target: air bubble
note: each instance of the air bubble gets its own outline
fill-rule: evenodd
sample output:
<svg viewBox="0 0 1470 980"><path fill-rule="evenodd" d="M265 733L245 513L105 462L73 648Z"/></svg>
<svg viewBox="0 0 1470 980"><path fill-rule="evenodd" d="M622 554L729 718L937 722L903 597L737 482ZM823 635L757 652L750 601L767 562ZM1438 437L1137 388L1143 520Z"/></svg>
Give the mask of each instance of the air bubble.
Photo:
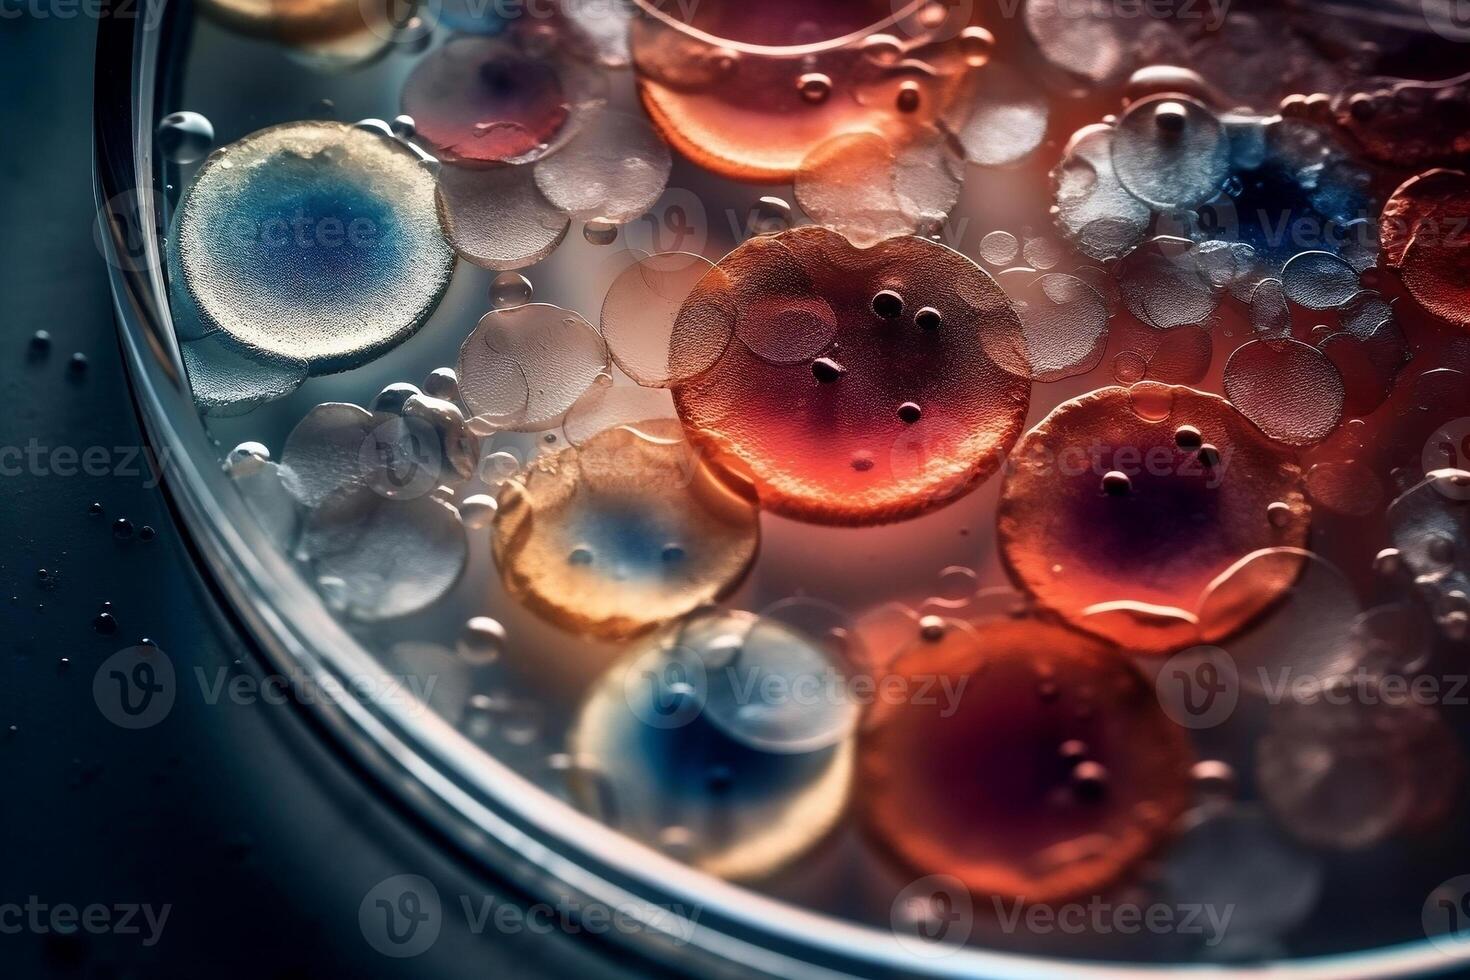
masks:
<svg viewBox="0 0 1470 980"><path fill-rule="evenodd" d="M159 149L165 159L178 164L191 164L203 159L212 149L215 136L213 126L207 118L197 112L179 111L165 116L159 123L156 136Z"/></svg>
<svg viewBox="0 0 1470 980"><path fill-rule="evenodd" d="M499 275L492 281L490 292L491 305L498 309L504 309L525 305L531 302L533 295L533 284L523 275L511 271Z"/></svg>
<svg viewBox="0 0 1470 980"><path fill-rule="evenodd" d="M507 641L507 634L505 628L498 620L484 616L477 616L468 620L461 630L457 646L457 650L461 658L474 665L483 665L495 662L504 652Z"/></svg>

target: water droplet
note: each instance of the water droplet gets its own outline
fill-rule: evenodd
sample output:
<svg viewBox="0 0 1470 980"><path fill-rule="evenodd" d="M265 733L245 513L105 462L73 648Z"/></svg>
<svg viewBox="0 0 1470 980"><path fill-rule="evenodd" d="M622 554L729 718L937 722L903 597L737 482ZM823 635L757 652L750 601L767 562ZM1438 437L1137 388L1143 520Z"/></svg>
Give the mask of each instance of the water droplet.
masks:
<svg viewBox="0 0 1470 980"><path fill-rule="evenodd" d="M506 630L501 623L491 617L477 616L468 620L462 628L457 647L459 655L468 662L478 665L491 663L500 657L505 647L507 640Z"/></svg>
<svg viewBox="0 0 1470 980"><path fill-rule="evenodd" d="M778 234L788 230L795 224L791 205L781 197L767 196L759 199L753 207L750 214L750 229L754 235L767 235Z"/></svg>
<svg viewBox="0 0 1470 980"><path fill-rule="evenodd" d="M1192 767L1191 773L1196 787L1200 793L1211 796L1231 798L1235 795L1237 784L1236 774L1228 763L1217 760L1201 760Z"/></svg>
<svg viewBox="0 0 1470 980"><path fill-rule="evenodd" d="M1120 471L1109 471L1102 477L1101 484L1102 492L1111 497L1125 497L1130 495L1132 490L1132 482L1128 475Z"/></svg>
<svg viewBox="0 0 1470 980"><path fill-rule="evenodd" d="M1099 801L1107 795L1108 781L1108 772L1104 766L1094 761L1083 761L1073 769L1071 779L1071 788L1078 799L1089 802Z"/></svg>
<svg viewBox="0 0 1470 980"><path fill-rule="evenodd" d="M814 377L818 382L825 384L833 383L841 379L846 374L846 369L832 358L822 357L813 362L811 370Z"/></svg>
<svg viewBox="0 0 1470 980"><path fill-rule="evenodd" d="M815 105L825 103L832 93L832 81L827 75L815 72L802 75L798 80L798 89L803 99L810 104Z"/></svg>
<svg viewBox="0 0 1470 980"><path fill-rule="evenodd" d="M527 277L515 272L504 272L497 276L491 284L490 299L493 306L497 309L504 309L524 305L531 302L533 295L533 285Z"/></svg>
<svg viewBox="0 0 1470 980"><path fill-rule="evenodd" d="M1160 131L1171 134L1176 134L1182 132L1187 122L1187 112L1184 105L1175 101L1164 101L1155 106L1154 113L1154 123Z"/></svg>
<svg viewBox="0 0 1470 980"><path fill-rule="evenodd" d="M1058 751L1061 758L1070 761L1079 762L1086 759L1089 753L1086 743L1077 739L1069 739L1061 744Z"/></svg>
<svg viewBox="0 0 1470 980"><path fill-rule="evenodd" d="M157 129L158 148L165 159L178 164L194 163L204 158L212 148L215 136L213 126L207 118L197 112L181 111L167 115L161 120Z"/></svg>
<svg viewBox="0 0 1470 980"><path fill-rule="evenodd" d="M943 639L948 630L948 625L942 617L931 615L920 618L919 624L919 634L924 641L933 643Z"/></svg>
<svg viewBox="0 0 1470 980"><path fill-rule="evenodd" d="M1381 549L1375 557L1373 565L1374 570L1378 575L1389 576L1396 575L1402 567L1402 557L1398 549L1392 547Z"/></svg>
<svg viewBox="0 0 1470 980"><path fill-rule="evenodd" d="M451 402L457 402L459 398L458 379L457 372L451 367L441 367L433 370L425 379L423 387L423 393L431 398Z"/></svg>
<svg viewBox="0 0 1470 980"><path fill-rule="evenodd" d="M607 246L613 244L618 236L618 226L605 220L596 219L585 222L583 229L583 237L591 244L599 246Z"/></svg>
<svg viewBox="0 0 1470 980"><path fill-rule="evenodd" d="M373 398L370 407L374 413L383 413L396 415L402 413L406 404L410 398L422 396L423 392L415 385L405 382L398 382L387 385Z"/></svg>
<svg viewBox="0 0 1470 980"><path fill-rule="evenodd" d="M910 113L917 111L921 105L922 97L921 89L918 83L913 81L905 81L900 87L896 100L897 107L901 112Z"/></svg>
<svg viewBox="0 0 1470 980"><path fill-rule="evenodd" d="M497 512L497 502L494 497L483 494L478 494L465 498L458 507L463 523L468 526L476 529L488 527L493 521Z"/></svg>

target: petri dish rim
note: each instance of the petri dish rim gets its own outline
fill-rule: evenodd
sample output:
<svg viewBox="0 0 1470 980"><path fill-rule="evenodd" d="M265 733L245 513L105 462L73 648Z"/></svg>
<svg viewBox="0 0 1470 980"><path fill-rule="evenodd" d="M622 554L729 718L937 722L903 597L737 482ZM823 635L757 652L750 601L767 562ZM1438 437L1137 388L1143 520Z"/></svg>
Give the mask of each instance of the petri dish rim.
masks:
<svg viewBox="0 0 1470 980"><path fill-rule="evenodd" d="M672 967L697 973L792 978L889 977L1039 980L1062 973L1092 980L1147 976L1278 977L1329 980L1346 975L1380 978L1441 973L1470 962L1470 955L1450 956L1423 940L1363 951L1242 966L1081 961L963 948L941 958L917 956L880 929L836 920L704 875L627 839L522 778L430 712L347 697L312 697L298 709L319 723L335 746L467 858L532 894L619 907L642 917L644 928L619 932L616 940ZM167 0L102 0L94 83L94 164L101 242L109 270L124 363L146 439L172 462L162 485L204 577L224 599L270 667L316 690L355 690L348 680L387 680L387 671L332 618L288 560L271 545L222 471L188 388L168 306L158 229L165 228L161 162L154 156L152 134L168 84L164 58L188 34L188 4L158 13ZM680 937L671 932L668 906L698 909L697 919L679 920Z"/></svg>

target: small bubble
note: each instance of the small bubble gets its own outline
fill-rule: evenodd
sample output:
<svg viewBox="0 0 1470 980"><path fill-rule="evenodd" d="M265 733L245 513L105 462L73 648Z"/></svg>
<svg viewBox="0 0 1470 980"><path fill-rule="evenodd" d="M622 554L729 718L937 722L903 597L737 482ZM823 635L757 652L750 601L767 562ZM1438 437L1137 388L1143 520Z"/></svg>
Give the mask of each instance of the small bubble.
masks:
<svg viewBox="0 0 1470 980"><path fill-rule="evenodd" d="M1111 497L1125 497L1131 494L1132 488L1132 482L1128 475L1120 471L1109 471L1102 477L1101 484L1102 492Z"/></svg>
<svg viewBox="0 0 1470 980"><path fill-rule="evenodd" d="M99 502L92 502L88 508L88 514L94 517L101 516L104 512L104 506Z"/></svg>
<svg viewBox="0 0 1470 980"><path fill-rule="evenodd" d="M271 456L267 447L257 442L242 442L227 454L223 467L226 473L233 475L248 475L270 460Z"/></svg>
<svg viewBox="0 0 1470 980"><path fill-rule="evenodd" d="M68 367L72 374L79 375L85 373L88 367L88 360L85 354L81 352L74 352L69 360Z"/></svg>
<svg viewBox="0 0 1470 980"><path fill-rule="evenodd" d="M498 505L495 498L484 494L477 494L466 498L459 506L459 511L464 524L473 528L481 528L488 527L493 521L497 513Z"/></svg>
<svg viewBox="0 0 1470 980"><path fill-rule="evenodd" d="M900 420L906 424L913 424L919 421L922 415L922 411L921 406L914 402L910 401L902 403L898 410L898 416Z"/></svg>
<svg viewBox="0 0 1470 980"><path fill-rule="evenodd" d="M1198 450L1197 456L1202 466L1206 469L1214 469L1220 464L1221 458L1220 452L1213 444L1205 443Z"/></svg>
<svg viewBox="0 0 1470 980"><path fill-rule="evenodd" d="M942 617L931 615L920 618L919 623L919 633L921 638L927 642L937 642L943 638L947 631L947 625Z"/></svg>
<svg viewBox="0 0 1470 980"><path fill-rule="evenodd" d="M478 616L468 620L462 628L457 646L458 653L465 660L473 664L480 665L491 663L501 656L507 641L507 636L504 626L498 621L490 617Z"/></svg>
<svg viewBox="0 0 1470 980"><path fill-rule="evenodd" d="M1292 522L1292 512L1290 506L1284 502L1277 501L1270 504L1267 509L1268 519L1272 526L1279 528L1287 527Z"/></svg>
<svg viewBox="0 0 1470 980"><path fill-rule="evenodd" d="M750 215L750 227L754 235L767 235L778 234L788 230L795 224L791 205L780 197L768 196L760 198L752 208Z"/></svg>
<svg viewBox="0 0 1470 980"><path fill-rule="evenodd" d="M593 553L591 549L584 546L573 549L569 556L569 562L574 565L584 566L591 565L594 559Z"/></svg>
<svg viewBox="0 0 1470 980"><path fill-rule="evenodd" d="M942 326L943 320L941 313L933 307L923 307L915 315L915 323L923 330L932 332L938 330Z"/></svg>
<svg viewBox="0 0 1470 980"><path fill-rule="evenodd" d="M30 339L29 345L32 352L36 354L43 354L49 352L52 342L51 337L48 331L43 329L35 331Z"/></svg>
<svg viewBox="0 0 1470 980"><path fill-rule="evenodd" d="M104 635L113 635L117 630L117 624L115 618L111 613L106 612L102 612L97 614L93 621L93 629L98 633Z"/></svg>
<svg viewBox="0 0 1470 980"><path fill-rule="evenodd" d="M119 517L113 523L112 527L114 537L118 539L128 539L132 537L134 532L134 528L132 522L125 517Z"/></svg>
<svg viewBox="0 0 1470 980"><path fill-rule="evenodd" d="M917 82L911 80L905 82L901 85L897 95L896 104L900 112L911 113L917 111L921 103L921 89Z"/></svg>
<svg viewBox="0 0 1470 980"><path fill-rule="evenodd" d="M151 525L143 525L139 531L139 539L146 542L153 540L156 536L157 532Z"/></svg>
<svg viewBox="0 0 1470 980"><path fill-rule="evenodd" d="M533 285L527 277L515 272L503 272L493 280L490 290L490 300L494 309L507 309L525 305L531 302L533 294Z"/></svg>
<svg viewBox="0 0 1470 980"><path fill-rule="evenodd" d="M963 29L959 39L967 66L973 68L982 67L988 62L995 43L994 36L985 28L974 26Z"/></svg>
<svg viewBox="0 0 1470 980"><path fill-rule="evenodd" d="M826 102L832 91L832 81L827 75L814 72L802 75L798 80L798 89L803 99L810 104L816 105Z"/></svg>
<svg viewBox="0 0 1470 980"><path fill-rule="evenodd" d="M826 384L833 383L841 379L846 373L846 369L832 358L824 357L814 361L811 368L814 378L820 383Z"/></svg>
<svg viewBox="0 0 1470 980"><path fill-rule="evenodd" d="M1071 776L1071 784L1073 792L1079 799L1090 802L1097 801L1106 796L1108 776L1106 767L1094 761L1085 761L1078 764L1073 770Z"/></svg>
<svg viewBox="0 0 1470 980"><path fill-rule="evenodd" d="M1194 426L1184 425L1178 428L1175 433L1175 442L1177 447L1186 451L1198 451L1203 445L1203 439L1201 431Z"/></svg>
<svg viewBox="0 0 1470 980"><path fill-rule="evenodd" d="M1237 784L1235 772L1228 763L1217 760L1201 760L1192 767L1191 774L1195 784L1200 792L1207 795L1228 798L1234 796Z"/></svg>
<svg viewBox="0 0 1470 980"><path fill-rule="evenodd" d="M179 111L165 116L159 123L156 134L159 149L164 158L178 164L194 163L204 158L212 148L215 136L213 126L207 118L197 112Z"/></svg>
<svg viewBox="0 0 1470 980"><path fill-rule="evenodd" d="M598 246L607 246L613 244L618 236L618 225L604 220L597 219L588 221L583 225L583 238L591 244Z"/></svg>
<svg viewBox="0 0 1470 980"><path fill-rule="evenodd" d="M1384 576L1396 575L1402 567L1401 552L1396 548L1384 548L1376 555L1373 564L1374 571L1378 574Z"/></svg>
<svg viewBox="0 0 1470 980"><path fill-rule="evenodd" d="M423 392L431 397L452 402L457 401L459 396L458 379L455 369L447 367L442 367L434 370L426 377L423 387Z"/></svg>
<svg viewBox="0 0 1470 980"><path fill-rule="evenodd" d="M401 414L404 410L405 406L409 399L424 394L417 386L406 382L396 382L386 386L375 395L370 405L371 409L374 413Z"/></svg>
<svg viewBox="0 0 1470 980"><path fill-rule="evenodd" d="M683 560L686 555L685 550L680 546L676 544L669 544L662 549L661 556L663 561L667 563L675 563Z"/></svg>
<svg viewBox="0 0 1470 980"><path fill-rule="evenodd" d="M870 454L862 453L857 455L852 459L851 464L854 471L861 472L870 472L874 467L875 463Z"/></svg>
<svg viewBox="0 0 1470 980"><path fill-rule="evenodd" d="M875 295L872 301L872 308L876 314L886 319L894 319L902 314L904 307L904 301L901 295L893 290L882 290Z"/></svg>
<svg viewBox="0 0 1470 980"><path fill-rule="evenodd" d="M1085 742L1075 739L1068 739L1059 748L1059 754L1062 759L1077 762L1084 761L1089 753L1089 749Z"/></svg>
<svg viewBox="0 0 1470 980"><path fill-rule="evenodd" d="M1157 128L1162 132L1170 134L1176 134L1182 132L1187 120L1187 111L1182 103L1174 101L1165 101L1158 104L1154 110L1154 121Z"/></svg>
<svg viewBox="0 0 1470 980"><path fill-rule="evenodd" d="M416 133L416 123L412 116L400 114L391 121L390 128L393 134L400 139L412 139Z"/></svg>

